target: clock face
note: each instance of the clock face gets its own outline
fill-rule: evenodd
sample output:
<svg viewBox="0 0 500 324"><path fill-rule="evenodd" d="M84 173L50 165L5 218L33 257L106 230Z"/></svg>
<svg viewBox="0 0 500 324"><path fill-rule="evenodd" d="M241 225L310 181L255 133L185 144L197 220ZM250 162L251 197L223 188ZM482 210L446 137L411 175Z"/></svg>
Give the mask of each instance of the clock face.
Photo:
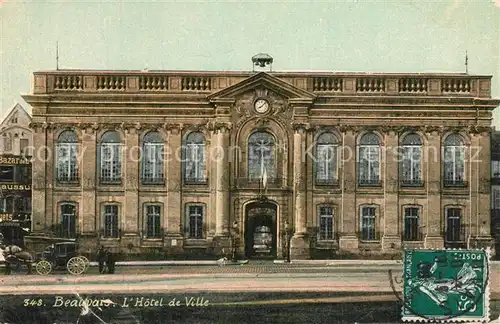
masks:
<svg viewBox="0 0 500 324"><path fill-rule="evenodd" d="M267 100L263 99L258 99L255 103L255 110L259 113L264 113L268 111L269 109L269 103Z"/></svg>

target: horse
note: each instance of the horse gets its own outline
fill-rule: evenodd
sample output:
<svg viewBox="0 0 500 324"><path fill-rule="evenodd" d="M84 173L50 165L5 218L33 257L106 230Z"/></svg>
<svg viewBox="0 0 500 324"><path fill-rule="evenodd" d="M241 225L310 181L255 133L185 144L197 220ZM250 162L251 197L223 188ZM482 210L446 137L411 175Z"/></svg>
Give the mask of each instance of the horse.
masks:
<svg viewBox="0 0 500 324"><path fill-rule="evenodd" d="M32 255L28 252L22 250L19 246L13 245L9 245L3 250L3 254L5 258L5 274L11 274L11 265L16 265L17 269L18 267L23 264L27 266L28 270L27 274L31 274L32 270L32 264L34 261Z"/></svg>

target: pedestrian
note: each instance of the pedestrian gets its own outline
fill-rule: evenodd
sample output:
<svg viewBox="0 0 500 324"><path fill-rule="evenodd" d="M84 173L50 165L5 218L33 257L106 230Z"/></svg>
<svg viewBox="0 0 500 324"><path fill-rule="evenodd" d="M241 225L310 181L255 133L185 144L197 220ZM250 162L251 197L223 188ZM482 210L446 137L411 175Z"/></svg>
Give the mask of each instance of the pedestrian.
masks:
<svg viewBox="0 0 500 324"><path fill-rule="evenodd" d="M99 273L102 274L104 273L105 269L106 254L107 250L102 246L100 246L100 247L97 254L99 267Z"/></svg>
<svg viewBox="0 0 500 324"><path fill-rule="evenodd" d="M113 253L111 251L107 251L107 259L106 264L108 269L108 273L110 274L114 274L115 270L115 262Z"/></svg>

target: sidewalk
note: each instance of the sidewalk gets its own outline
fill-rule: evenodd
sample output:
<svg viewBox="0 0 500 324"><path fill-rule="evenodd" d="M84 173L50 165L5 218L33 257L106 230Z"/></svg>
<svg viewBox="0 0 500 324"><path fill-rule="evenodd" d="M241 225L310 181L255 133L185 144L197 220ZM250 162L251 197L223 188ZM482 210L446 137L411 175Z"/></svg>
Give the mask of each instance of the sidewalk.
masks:
<svg viewBox="0 0 500 324"><path fill-rule="evenodd" d="M318 266L341 267L370 266L399 266L403 264L401 260L291 260L290 265L303 265ZM172 260L167 260L163 261L120 261L116 262L116 266L216 266L218 265L216 260L180 260L176 261ZM248 264L289 264L282 260L267 261L255 260L242 260L234 263L230 261L227 261L226 266L238 266ZM491 261L491 265L495 267L500 267L500 261ZM98 262L90 262L90 266L94 267L98 267ZM0 263L0 267L4 267L4 262Z"/></svg>

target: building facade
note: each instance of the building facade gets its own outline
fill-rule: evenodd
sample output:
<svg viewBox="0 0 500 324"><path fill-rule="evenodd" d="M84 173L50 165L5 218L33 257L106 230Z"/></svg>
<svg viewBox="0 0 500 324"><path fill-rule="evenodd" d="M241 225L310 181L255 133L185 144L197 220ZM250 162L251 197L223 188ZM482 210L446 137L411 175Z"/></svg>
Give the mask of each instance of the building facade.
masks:
<svg viewBox="0 0 500 324"><path fill-rule="evenodd" d="M491 231L492 235L495 240L495 246L496 256L499 257L500 255L500 132L496 131L493 131L491 137L491 211L492 227Z"/></svg>
<svg viewBox="0 0 500 324"><path fill-rule="evenodd" d="M4 242L24 246L24 236L29 234L31 227L31 188L32 184L31 173L31 165L32 133L29 127L31 122L31 117L20 104L16 104L10 111L0 124L0 233L2 234Z"/></svg>
<svg viewBox="0 0 500 324"><path fill-rule="evenodd" d="M125 253L164 251L170 256L217 255L228 252L234 242L239 254L248 257L282 258L289 250L292 258L325 258L344 254L367 255L389 255L399 253L402 247L475 247L492 245L490 221L490 137L491 111L500 103L490 97L491 77L460 74L385 74L286 72L108 71L60 70L35 72L32 93L23 97L33 108L34 147L39 148L33 159L33 216L31 241L54 232L77 237L84 249L94 249L100 244Z"/></svg>

